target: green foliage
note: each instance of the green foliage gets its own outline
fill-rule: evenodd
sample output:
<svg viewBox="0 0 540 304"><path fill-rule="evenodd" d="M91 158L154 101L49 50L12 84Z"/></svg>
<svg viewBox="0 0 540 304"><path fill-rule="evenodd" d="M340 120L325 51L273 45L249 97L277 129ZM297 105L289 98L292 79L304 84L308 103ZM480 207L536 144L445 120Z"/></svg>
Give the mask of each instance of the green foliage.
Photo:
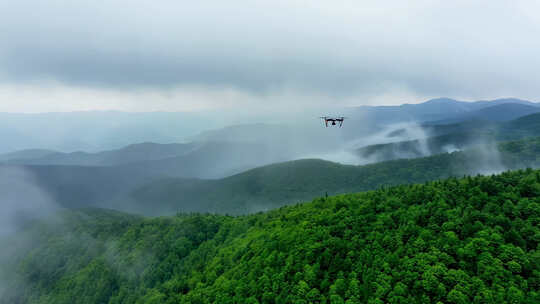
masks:
<svg viewBox="0 0 540 304"><path fill-rule="evenodd" d="M19 277L12 291L23 291L19 294L2 296L2 303L324 303L540 303L540 171L521 170L488 177L483 176L447 179L423 184L388 187L373 191L317 199L312 202L252 215L235 217L212 215L182 214L173 217L143 218L92 210L68 212L63 216L67 219L61 229L46 225L38 227L43 235L23 257L19 264Z"/></svg>
<svg viewBox="0 0 540 304"><path fill-rule="evenodd" d="M536 113L525 116L519 118L502 124L497 129L498 138L502 140L514 140L518 138L522 138L526 137L537 136L540 132L540 113Z"/></svg>

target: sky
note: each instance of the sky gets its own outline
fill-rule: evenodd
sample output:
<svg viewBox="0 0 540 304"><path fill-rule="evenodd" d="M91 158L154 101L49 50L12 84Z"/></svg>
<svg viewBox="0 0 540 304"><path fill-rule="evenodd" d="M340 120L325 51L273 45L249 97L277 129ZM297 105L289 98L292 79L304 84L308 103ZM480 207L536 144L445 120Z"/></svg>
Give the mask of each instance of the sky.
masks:
<svg viewBox="0 0 540 304"><path fill-rule="evenodd" d="M491 99L510 96L540 102L540 2L515 0L465 1L368 1L358 0L324 1L277 0L271 1L247 0L215 1L77 0L0 0L0 112L40 112L96 110L149 111L193 111L242 108L265 110L278 108L299 109L311 106L388 105L419 102L442 96L465 100Z"/></svg>

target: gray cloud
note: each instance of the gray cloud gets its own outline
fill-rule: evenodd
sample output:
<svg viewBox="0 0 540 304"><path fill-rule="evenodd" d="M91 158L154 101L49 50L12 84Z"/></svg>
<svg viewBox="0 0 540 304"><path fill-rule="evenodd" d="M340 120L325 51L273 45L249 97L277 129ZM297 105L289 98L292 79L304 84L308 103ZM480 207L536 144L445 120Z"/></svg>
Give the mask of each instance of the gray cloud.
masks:
<svg viewBox="0 0 540 304"><path fill-rule="evenodd" d="M259 96L284 91L341 98L360 97L369 99L393 92L418 96L448 96L473 99L506 96L540 99L537 87L540 65L537 54L540 50L540 19L536 15L540 5L533 1L387 1L379 3L368 1L251 1L245 0L225 1L109 1L21 0L3 2L0 7L6 17L0 21L0 80L5 84L40 84L44 81L56 81L68 86L126 91L147 90L169 90L185 86L209 87L213 90L232 89Z"/></svg>

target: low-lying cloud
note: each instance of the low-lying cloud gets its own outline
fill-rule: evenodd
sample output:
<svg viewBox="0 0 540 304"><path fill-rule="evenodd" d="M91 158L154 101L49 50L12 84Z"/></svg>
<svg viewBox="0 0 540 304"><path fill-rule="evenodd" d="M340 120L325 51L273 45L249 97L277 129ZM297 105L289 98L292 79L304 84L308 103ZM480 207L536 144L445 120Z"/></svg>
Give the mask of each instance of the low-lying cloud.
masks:
<svg viewBox="0 0 540 304"><path fill-rule="evenodd" d="M11 286L15 285L16 279L15 267L17 262L26 251L34 242L37 236L25 233L21 233L28 225L38 220L55 218L54 224L57 224L57 218L51 216L58 208L54 201L38 186L34 177L30 172L19 167L12 167L0 166L0 245L2 249L0 252L0 298L4 296L6 292L12 294L23 291L12 290Z"/></svg>
<svg viewBox="0 0 540 304"><path fill-rule="evenodd" d="M14 233L30 221L47 216L58 209L58 207L48 194L41 189L37 184L35 178L32 173L20 167L16 167L0 166L0 237L4 237Z"/></svg>
<svg viewBox="0 0 540 304"><path fill-rule="evenodd" d="M428 132L418 123L410 122L412 123L397 123L386 126L380 130L369 135L363 135L350 140L341 139L333 143L334 149L320 153L321 152L307 155L303 158L319 158L344 164L361 165L378 162L386 160L380 152L376 152L369 155L363 155L359 151L359 149L375 145L403 142L406 141L416 141L416 153L412 154L408 151L397 149L393 152L392 159L403 158L411 158L427 156L432 154L427 144Z"/></svg>

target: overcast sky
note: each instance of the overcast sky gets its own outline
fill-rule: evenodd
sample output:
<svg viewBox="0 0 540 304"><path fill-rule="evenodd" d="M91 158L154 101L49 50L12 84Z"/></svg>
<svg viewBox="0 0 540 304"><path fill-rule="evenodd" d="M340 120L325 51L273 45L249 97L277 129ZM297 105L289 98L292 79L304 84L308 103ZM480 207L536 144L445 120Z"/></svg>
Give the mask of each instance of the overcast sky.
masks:
<svg viewBox="0 0 540 304"><path fill-rule="evenodd" d="M0 7L0 111L19 112L68 111L76 110L179 111L242 107L268 108L285 106L385 104L413 103L440 96L469 100L511 97L540 101L540 2L515 0L465 1L349 1L283 0L180 1L92 0L2 0Z"/></svg>

